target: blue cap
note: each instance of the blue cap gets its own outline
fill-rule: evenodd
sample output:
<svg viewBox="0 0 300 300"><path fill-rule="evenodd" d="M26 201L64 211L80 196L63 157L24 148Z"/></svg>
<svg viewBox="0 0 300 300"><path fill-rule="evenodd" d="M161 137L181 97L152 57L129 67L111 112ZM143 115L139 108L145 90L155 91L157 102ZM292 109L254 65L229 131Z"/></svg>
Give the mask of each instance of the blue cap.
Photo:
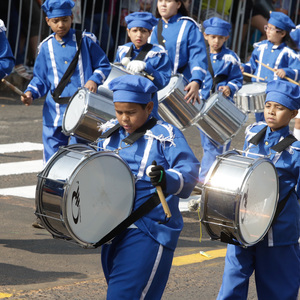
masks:
<svg viewBox="0 0 300 300"><path fill-rule="evenodd" d="M284 30L288 32L295 28L295 25L291 19L285 14L281 12L271 12L270 14L270 18L267 22L275 26L280 29Z"/></svg>
<svg viewBox="0 0 300 300"><path fill-rule="evenodd" d="M67 16L71 16L72 14L72 8L73 8L75 4L73 0L46 0L42 6L42 8L46 14L48 18L54 18Z"/></svg>
<svg viewBox="0 0 300 300"><path fill-rule="evenodd" d="M209 19L208 19L203 22L203 25L205 29L205 33L208 34L224 36L228 36L231 29L231 24L217 17L213 17Z"/></svg>
<svg viewBox="0 0 300 300"><path fill-rule="evenodd" d="M300 47L300 24L299 26L298 24L296 29L291 31L290 34L291 37L294 41L298 47L299 49Z"/></svg>
<svg viewBox="0 0 300 300"><path fill-rule="evenodd" d="M269 101L276 102L286 107L291 110L298 110L300 107L300 87L297 85L284 80L273 80L267 84L266 93L266 98L265 103Z"/></svg>
<svg viewBox="0 0 300 300"><path fill-rule="evenodd" d="M127 24L128 29L130 29L134 27L138 27L145 28L149 30L153 30L152 29L156 24L157 26L158 21L153 15L152 13L146 12L134 12L125 17L125 20Z"/></svg>
<svg viewBox="0 0 300 300"><path fill-rule="evenodd" d="M113 91L113 102L129 102L133 103L146 104L152 100L152 93L156 92L157 88L152 82L152 81L142 76L136 75L124 75L116 78L109 82L109 89Z"/></svg>

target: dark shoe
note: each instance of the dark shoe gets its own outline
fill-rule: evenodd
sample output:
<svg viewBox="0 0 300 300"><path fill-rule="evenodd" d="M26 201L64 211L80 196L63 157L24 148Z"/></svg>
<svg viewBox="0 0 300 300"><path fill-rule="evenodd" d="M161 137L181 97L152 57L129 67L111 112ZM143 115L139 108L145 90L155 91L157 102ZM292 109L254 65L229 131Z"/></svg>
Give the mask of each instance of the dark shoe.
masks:
<svg viewBox="0 0 300 300"><path fill-rule="evenodd" d="M36 219L32 224L33 227L36 228L41 229L45 229L39 218L36 218Z"/></svg>

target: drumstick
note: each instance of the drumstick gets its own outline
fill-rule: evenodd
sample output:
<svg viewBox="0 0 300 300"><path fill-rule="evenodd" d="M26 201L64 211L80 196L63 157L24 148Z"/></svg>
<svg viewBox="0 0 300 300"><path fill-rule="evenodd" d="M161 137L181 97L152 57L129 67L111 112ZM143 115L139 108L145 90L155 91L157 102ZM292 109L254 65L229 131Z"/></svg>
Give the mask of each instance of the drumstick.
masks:
<svg viewBox="0 0 300 300"><path fill-rule="evenodd" d="M168 218L170 218L172 216L168 205L162 190L161 186L156 186L157 192L161 203L163 207L165 213ZM152 165L148 167L146 171L147 176L149 176L150 178L149 173L150 173L152 168L155 165Z"/></svg>
<svg viewBox="0 0 300 300"><path fill-rule="evenodd" d="M121 62L123 66L124 65L126 68L128 64L129 64L130 60L128 57L124 57ZM154 77L150 75L144 71L142 71L141 74L152 81L154 80Z"/></svg>
<svg viewBox="0 0 300 300"><path fill-rule="evenodd" d="M256 78L260 80L264 81L265 79L251 74L246 72L241 73L246 76Z"/></svg>
<svg viewBox="0 0 300 300"><path fill-rule="evenodd" d="M2 81L4 83L16 93L19 95L24 97L27 98L27 95L22 92L22 91L12 84L3 78Z"/></svg>
<svg viewBox="0 0 300 300"><path fill-rule="evenodd" d="M270 67L263 63L258 61L259 60L255 60L255 61L268 69L274 72L276 72L276 70ZM300 84L297 82L286 76L284 76L284 79L288 80L290 82L300 86Z"/></svg>

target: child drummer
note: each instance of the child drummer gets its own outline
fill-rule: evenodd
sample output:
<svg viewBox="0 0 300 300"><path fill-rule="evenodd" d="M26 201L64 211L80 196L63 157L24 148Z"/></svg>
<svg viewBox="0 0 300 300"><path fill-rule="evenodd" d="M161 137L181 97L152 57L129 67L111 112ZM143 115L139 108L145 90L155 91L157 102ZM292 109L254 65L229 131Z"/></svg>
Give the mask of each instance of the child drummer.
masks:
<svg viewBox="0 0 300 300"><path fill-rule="evenodd" d="M267 86L264 113L266 123L259 122L249 126L246 130L246 138L244 146L246 156L253 157L257 154L268 156L275 166L279 177L279 200L277 210L279 214L273 221L272 225L264 239L253 246L246 248L228 244L222 285L217 299L247 299L249 279L254 270L258 299L297 299L300 282L300 268L299 229L300 209L298 200L300 183L300 142L290 134L289 122L296 116L300 107L300 88L296 85L283 80L270 81Z"/></svg>
<svg viewBox="0 0 300 300"><path fill-rule="evenodd" d="M107 299L161 299L165 287L168 279L174 252L183 224L182 217L178 207L179 198L188 198L197 182L199 163L179 129L165 122L156 120L152 114L153 105L152 95L157 89L153 83L144 77L136 75L125 75L114 79L109 83L109 87L113 92L113 99L117 118L102 125L100 129L104 132L98 144L99 150L114 151L118 149L118 153L128 164L136 180L135 187L134 211L156 194L155 186L160 186L166 198L172 216L167 220L161 203L114 238L110 244L103 244L101 253L103 270L108 284ZM146 175L147 168L154 164L149 174L151 178Z"/></svg>
<svg viewBox="0 0 300 300"><path fill-rule="evenodd" d="M115 62L121 62L126 67L128 71L135 73L145 72L153 77L153 83L159 90L165 87L169 82L171 75L171 63L165 49L162 46L146 43L151 34L153 26L155 26L158 22L156 18L149 12L134 12L125 17L125 20L127 24L127 32L131 42L130 42L118 47ZM158 104L157 93L154 93L152 101L154 102L153 115L160 120L158 113Z"/></svg>
<svg viewBox="0 0 300 300"><path fill-rule="evenodd" d="M231 27L230 23L216 17L203 21L203 25L205 29L204 33L204 37L208 44L209 48L209 59L211 63L204 81L204 88L200 91L201 99L207 100L212 92L221 92L228 101L232 101L233 95L242 87L243 81L243 76L240 69L240 59L233 51L227 48L224 44L228 40ZM226 145L221 145L216 142L211 140L207 135L200 130L201 142L203 149L203 155L199 177L199 182L203 184L207 173L212 164L215 160L217 155L221 154L230 148L230 142Z"/></svg>
<svg viewBox="0 0 300 300"><path fill-rule="evenodd" d="M98 85L102 84L110 73L111 68L108 59L98 43L94 34L85 32L81 33L81 45L79 58L73 74L63 90L58 100L53 98L52 94L57 87L66 71L71 63L77 51L76 35L75 31L72 27L73 16L72 9L75 5L73 0L47 0L43 3L42 7L47 15L46 20L48 26L52 29L53 33L44 40L39 47L39 52L34 67L34 77L30 82L25 92L27 97L21 97L22 102L26 105L30 105L34 99L47 95L43 109L43 130L44 162L47 162L52 155L62 146L68 144L69 137L62 133L62 122L64 113L69 99L79 88L84 86L92 92L96 92Z"/></svg>

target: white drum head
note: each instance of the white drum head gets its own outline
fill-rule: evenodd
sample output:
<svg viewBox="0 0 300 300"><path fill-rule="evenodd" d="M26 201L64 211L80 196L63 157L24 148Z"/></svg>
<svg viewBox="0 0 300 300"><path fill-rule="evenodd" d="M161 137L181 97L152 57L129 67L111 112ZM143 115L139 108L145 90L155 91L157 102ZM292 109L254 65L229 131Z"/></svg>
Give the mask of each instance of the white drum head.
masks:
<svg viewBox="0 0 300 300"><path fill-rule="evenodd" d="M266 89L266 83L252 82L254 83L249 83L242 86L242 88L236 93L240 96L248 96L261 94L265 93Z"/></svg>
<svg viewBox="0 0 300 300"><path fill-rule="evenodd" d="M238 222L240 231L243 238L250 245L259 241L269 229L276 207L277 197L278 193L277 186L277 176L272 164L265 161L263 161L253 169L246 180L242 189L243 194L242 195L239 207L239 218Z"/></svg>
<svg viewBox="0 0 300 300"><path fill-rule="evenodd" d="M87 91L84 89L80 89L73 97L70 101L70 102L65 112L63 123L64 127L64 130L69 133L72 133L78 124L80 119L84 112L86 107L87 99Z"/></svg>
<svg viewBox="0 0 300 300"><path fill-rule="evenodd" d="M81 243L93 244L97 242L118 225L131 214L134 196L134 182L132 174L128 166L116 155L112 153L99 153L87 158L70 179L70 185L67 190L65 201L64 214L67 218L66 223L68 229L73 238Z"/></svg>

